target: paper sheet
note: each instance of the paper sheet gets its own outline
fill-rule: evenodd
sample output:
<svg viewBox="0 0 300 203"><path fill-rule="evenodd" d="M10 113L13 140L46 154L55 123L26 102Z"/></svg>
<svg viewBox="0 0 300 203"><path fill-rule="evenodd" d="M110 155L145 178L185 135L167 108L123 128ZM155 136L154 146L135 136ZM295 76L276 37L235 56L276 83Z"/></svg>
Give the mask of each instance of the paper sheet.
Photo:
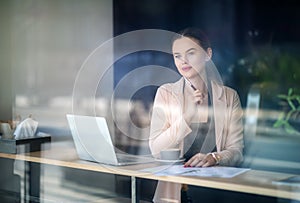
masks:
<svg viewBox="0 0 300 203"><path fill-rule="evenodd" d="M300 187L300 176L293 176L291 177L279 180L274 181L271 183L278 185L285 185L292 186L296 186Z"/></svg>
<svg viewBox="0 0 300 203"><path fill-rule="evenodd" d="M203 168L199 167L185 167L182 165L171 165L169 166L161 166L142 170L143 172L147 172L152 173L159 176L170 176L174 175L181 176L189 176L210 177L216 177L227 178L231 178L245 172L251 170L247 168L226 167L217 166L215 167L207 167Z"/></svg>

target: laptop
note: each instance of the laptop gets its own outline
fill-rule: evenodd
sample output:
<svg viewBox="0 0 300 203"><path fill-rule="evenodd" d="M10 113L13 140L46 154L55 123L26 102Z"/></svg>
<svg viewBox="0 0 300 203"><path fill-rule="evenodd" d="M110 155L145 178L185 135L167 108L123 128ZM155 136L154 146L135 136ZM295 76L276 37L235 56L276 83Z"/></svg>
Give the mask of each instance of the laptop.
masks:
<svg viewBox="0 0 300 203"><path fill-rule="evenodd" d="M99 117L76 115L68 114L66 115L71 132L74 142L77 153L80 159L94 162L118 166L123 165L137 164L153 162L156 160L150 156L134 155L122 153L116 153L115 149L112 142L107 123L105 117Z"/></svg>

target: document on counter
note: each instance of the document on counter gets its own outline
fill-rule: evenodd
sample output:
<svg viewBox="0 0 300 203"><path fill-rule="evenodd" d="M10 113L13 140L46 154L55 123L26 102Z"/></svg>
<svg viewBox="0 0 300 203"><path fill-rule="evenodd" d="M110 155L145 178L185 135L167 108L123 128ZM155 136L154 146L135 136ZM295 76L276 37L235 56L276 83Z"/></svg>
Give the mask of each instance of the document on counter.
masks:
<svg viewBox="0 0 300 203"><path fill-rule="evenodd" d="M182 165L172 165L168 166L161 166L142 170L143 172L147 172L160 176L171 176L175 175L180 176L189 176L208 177L216 177L227 178L231 178L238 175L250 170L249 168L226 167L219 166L211 167L185 167Z"/></svg>
<svg viewBox="0 0 300 203"><path fill-rule="evenodd" d="M293 176L291 177L279 180L274 181L272 182L273 184L282 185L296 186L300 187L300 176Z"/></svg>

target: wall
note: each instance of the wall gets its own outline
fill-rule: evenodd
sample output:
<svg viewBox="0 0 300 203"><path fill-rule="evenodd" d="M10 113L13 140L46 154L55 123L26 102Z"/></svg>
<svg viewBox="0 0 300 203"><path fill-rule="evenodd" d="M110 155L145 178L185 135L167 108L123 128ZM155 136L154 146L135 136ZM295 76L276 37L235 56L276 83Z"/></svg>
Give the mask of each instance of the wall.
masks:
<svg viewBox="0 0 300 203"><path fill-rule="evenodd" d="M1 60L0 67L0 120L7 120L12 119L12 86L11 80L10 57L10 17L9 19L10 13L10 6L9 1L1 1L0 5L0 62Z"/></svg>
<svg viewBox="0 0 300 203"><path fill-rule="evenodd" d="M20 115L23 119L31 115L38 121L40 126L44 127L67 128L65 113L73 113L76 105L76 113L89 114L95 113L90 107L96 99L90 92L96 88L102 93L98 97L105 97L111 93L113 86L112 71L107 71L100 65L103 59L99 58L99 63L88 69L82 65L94 50L113 36L112 13L112 0L103 1L91 0L84 1L78 0L68 0L54 1L50 0L38 1L25 0L25 1L9 0L0 2L1 11L7 6L11 8L5 12L9 17L1 18L2 27L4 27L4 39L1 34L1 40L6 41L1 51L6 53L1 61L1 67L5 72L2 76L5 80L1 82L1 93L5 95L6 100L4 102L1 95L1 107L7 110L6 114L11 115L11 108L13 109L11 117L15 118ZM101 87L94 87L100 81L100 77L104 75L105 70L105 89L100 91ZM112 61L112 46L106 49L105 61ZM76 96L73 91L77 83L81 86ZM4 91L2 86L3 82L8 84ZM8 80L12 74L11 86ZM10 117L5 114L3 118ZM80 76L83 71L87 72Z"/></svg>

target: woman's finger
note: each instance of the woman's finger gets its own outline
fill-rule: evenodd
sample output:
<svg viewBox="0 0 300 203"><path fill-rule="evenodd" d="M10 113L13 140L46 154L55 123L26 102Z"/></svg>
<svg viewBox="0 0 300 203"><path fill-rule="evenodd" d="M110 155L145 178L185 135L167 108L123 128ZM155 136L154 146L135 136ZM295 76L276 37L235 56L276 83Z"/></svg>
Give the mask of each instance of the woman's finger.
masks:
<svg viewBox="0 0 300 203"><path fill-rule="evenodd" d="M199 153L195 155L186 162L184 166L187 167L191 166L192 167L197 166L202 160L204 156L202 155L204 154Z"/></svg>

